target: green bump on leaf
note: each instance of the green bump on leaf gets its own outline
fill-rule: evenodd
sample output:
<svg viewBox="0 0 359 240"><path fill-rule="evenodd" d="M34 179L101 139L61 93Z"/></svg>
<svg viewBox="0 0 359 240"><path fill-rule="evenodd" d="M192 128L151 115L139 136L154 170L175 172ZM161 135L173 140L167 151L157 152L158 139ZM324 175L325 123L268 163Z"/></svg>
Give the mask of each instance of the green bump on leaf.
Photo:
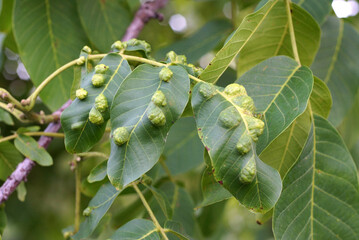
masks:
<svg viewBox="0 0 359 240"><path fill-rule="evenodd" d="M87 216L85 217L90 216L91 212L93 211L93 207L87 207L83 212L83 216Z"/></svg>
<svg viewBox="0 0 359 240"><path fill-rule="evenodd" d="M159 90L157 91L156 91L151 100L155 105L160 106L165 106L167 105L166 98L163 92Z"/></svg>
<svg viewBox="0 0 359 240"><path fill-rule="evenodd" d="M232 106L233 107L229 107L222 111L219 116L219 119L223 125L227 128L232 128L236 126L240 123L241 119L241 118L237 110Z"/></svg>
<svg viewBox="0 0 359 240"><path fill-rule="evenodd" d="M258 141L258 137L263 133L264 127L264 122L261 120L254 117L248 115L244 115L248 126L249 133L254 142Z"/></svg>
<svg viewBox="0 0 359 240"><path fill-rule="evenodd" d="M127 45L127 43L125 42L117 41L113 43L111 47L111 48L115 50L119 50L126 49Z"/></svg>
<svg viewBox="0 0 359 240"><path fill-rule="evenodd" d="M160 80L167 82L172 78L173 74L173 73L168 67L164 67L164 69L163 67L159 73L159 76Z"/></svg>
<svg viewBox="0 0 359 240"><path fill-rule="evenodd" d="M93 86L97 87L101 87L104 84L105 80L105 76L101 74L95 74L94 76L93 74L92 81Z"/></svg>
<svg viewBox="0 0 359 240"><path fill-rule="evenodd" d="M117 127L113 133L114 142L118 145L122 145L123 144L129 140L129 134L128 130L124 127L119 127L118 129Z"/></svg>
<svg viewBox="0 0 359 240"><path fill-rule="evenodd" d="M256 164L254 158L251 158L246 164L245 166L241 171L239 179L242 183L251 183L253 180L256 174Z"/></svg>
<svg viewBox="0 0 359 240"><path fill-rule="evenodd" d="M81 89L76 90L76 97L80 100L82 100L86 98L88 94L88 92L83 88L79 88Z"/></svg>
<svg viewBox="0 0 359 240"><path fill-rule="evenodd" d="M204 84L201 84L199 91L202 96L207 99L208 99L215 95L216 94L216 90L214 86L212 84L206 83L202 83Z"/></svg>
<svg viewBox="0 0 359 240"><path fill-rule="evenodd" d="M236 147L240 154L245 154L249 152L251 148L251 140L250 136L246 135L248 134L243 134L240 138L236 146Z"/></svg>
<svg viewBox="0 0 359 240"><path fill-rule="evenodd" d="M145 41L143 40L134 39L130 39L130 40L126 42L128 46L141 46L145 49L146 53L150 53L152 49L151 50L151 45Z"/></svg>
<svg viewBox="0 0 359 240"><path fill-rule="evenodd" d="M93 107L90 112L89 115L89 121L93 123L94 124L100 125L100 124L104 123L104 119L101 113L94 107Z"/></svg>
<svg viewBox="0 0 359 240"><path fill-rule="evenodd" d="M246 95L241 95L243 96L236 97L232 100L236 105L247 110L251 112L254 112L255 108L255 106L252 98Z"/></svg>
<svg viewBox="0 0 359 240"><path fill-rule="evenodd" d="M79 121L81 122L78 122L71 124L71 128L72 130L76 130L80 129L84 126L85 122L83 121Z"/></svg>
<svg viewBox="0 0 359 240"><path fill-rule="evenodd" d="M95 68L95 73L102 74L106 73L108 71L109 67L104 64L98 64L100 65L96 65Z"/></svg>
<svg viewBox="0 0 359 240"><path fill-rule="evenodd" d="M166 123L166 118L163 112L159 107L155 106L148 112L148 118L151 122L154 125L160 127L160 126L164 126Z"/></svg>
<svg viewBox="0 0 359 240"><path fill-rule="evenodd" d="M108 103L107 99L104 94L101 93L101 94L96 97L95 100L95 106L97 110L101 112L105 112L108 108Z"/></svg>
<svg viewBox="0 0 359 240"><path fill-rule="evenodd" d="M224 90L224 93L230 96L238 96L247 95L246 89L241 85L236 83L234 83L226 86Z"/></svg>

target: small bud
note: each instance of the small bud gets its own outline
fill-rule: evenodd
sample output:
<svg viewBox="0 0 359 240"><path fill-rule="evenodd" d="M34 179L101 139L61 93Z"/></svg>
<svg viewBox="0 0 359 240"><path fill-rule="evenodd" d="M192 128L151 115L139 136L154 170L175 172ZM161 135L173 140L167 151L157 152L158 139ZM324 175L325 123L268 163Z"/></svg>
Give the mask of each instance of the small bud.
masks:
<svg viewBox="0 0 359 240"><path fill-rule="evenodd" d="M85 122L84 121L80 121L80 122L73 123L71 126L72 131L73 130L77 130L82 128L85 124Z"/></svg>
<svg viewBox="0 0 359 240"><path fill-rule="evenodd" d="M77 59L76 64L79 65L79 66L84 64L86 60L84 56L81 56L81 57Z"/></svg>
<svg viewBox="0 0 359 240"><path fill-rule="evenodd" d="M94 124L100 125L100 124L104 123L104 119L101 113L94 107L93 107L90 112L89 115L89 121Z"/></svg>
<svg viewBox="0 0 359 240"><path fill-rule="evenodd" d="M116 129L115 130L113 133L113 137L114 141L117 145L121 145L125 143L129 140L129 133L125 127L120 127Z"/></svg>
<svg viewBox="0 0 359 240"><path fill-rule="evenodd" d="M213 84L206 83L202 83L200 86L199 91L202 96L207 99L208 99L215 95L216 94L216 90L214 86L213 85Z"/></svg>
<svg viewBox="0 0 359 240"><path fill-rule="evenodd" d="M82 51L88 54L91 54L92 52L91 48L87 46L84 46L82 49Z"/></svg>
<svg viewBox="0 0 359 240"><path fill-rule="evenodd" d="M93 86L97 87L101 87L105 82L105 77L101 74L95 74L94 76L93 74L92 81Z"/></svg>
<svg viewBox="0 0 359 240"><path fill-rule="evenodd" d="M256 165L254 157L252 157L246 164L244 168L242 169L240 173L239 180L243 183L247 184L252 182L255 177L256 173Z"/></svg>
<svg viewBox="0 0 359 240"><path fill-rule="evenodd" d="M105 112L108 108L108 103L107 99L104 94L101 93L101 94L96 97L95 100L95 105L96 109L100 111L101 112Z"/></svg>
<svg viewBox="0 0 359 240"><path fill-rule="evenodd" d="M160 106L165 106L167 105L166 98L163 92L159 90L157 91L156 91L151 100L155 105Z"/></svg>
<svg viewBox="0 0 359 240"><path fill-rule="evenodd" d="M245 132L240 138L236 146L237 149L241 155L245 154L249 152L251 148L251 140L252 140Z"/></svg>
<svg viewBox="0 0 359 240"><path fill-rule="evenodd" d="M164 69L163 67L159 73L159 76L160 80L167 82L172 78L173 74L173 73L168 67L164 67Z"/></svg>
<svg viewBox="0 0 359 240"><path fill-rule="evenodd" d="M166 54L166 58L171 62L175 62L177 58L177 54L173 51L171 51Z"/></svg>
<svg viewBox="0 0 359 240"><path fill-rule="evenodd" d="M100 65L96 65L95 68L95 73L102 74L106 73L108 71L109 67L104 64L98 64Z"/></svg>
<svg viewBox="0 0 359 240"><path fill-rule="evenodd" d="M231 84L227 85L225 89L224 88L224 93L230 96L236 96L247 95L247 93L244 87L243 86L236 83Z"/></svg>
<svg viewBox="0 0 359 240"><path fill-rule="evenodd" d="M156 106L157 107L152 108L148 113L148 119L150 120L153 125L160 127L160 126L164 126L166 124L166 120L165 116L163 112L160 108Z"/></svg>
<svg viewBox="0 0 359 240"><path fill-rule="evenodd" d="M237 97L232 100L238 107L245 109L251 112L252 114L255 109L255 106L252 98L246 95L242 95L242 96Z"/></svg>
<svg viewBox="0 0 359 240"><path fill-rule="evenodd" d="M233 107L229 107L222 111L219 116L219 119L224 126L224 127L228 128L232 128L240 124L241 119L240 115L236 109L236 108L232 106Z"/></svg>
<svg viewBox="0 0 359 240"><path fill-rule="evenodd" d="M85 89L81 88L79 89L77 89L76 92L76 97L80 100L81 100L85 99L88 95L88 93Z"/></svg>
<svg viewBox="0 0 359 240"><path fill-rule="evenodd" d="M125 42L117 41L113 43L111 47L112 49L116 49L119 50L126 49L127 47L127 43Z"/></svg>
<svg viewBox="0 0 359 240"><path fill-rule="evenodd" d="M83 212L83 216L87 216L85 217L90 216L91 212L92 214L93 208L94 207L87 207Z"/></svg>

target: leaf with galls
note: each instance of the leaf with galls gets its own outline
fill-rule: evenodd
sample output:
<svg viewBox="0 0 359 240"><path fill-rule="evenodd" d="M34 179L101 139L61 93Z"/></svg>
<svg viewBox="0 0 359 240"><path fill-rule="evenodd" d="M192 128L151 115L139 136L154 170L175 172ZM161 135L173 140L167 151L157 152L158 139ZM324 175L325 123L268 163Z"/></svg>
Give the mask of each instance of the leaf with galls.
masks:
<svg viewBox="0 0 359 240"><path fill-rule="evenodd" d="M160 106L165 106L167 105L166 98L163 92L159 90L157 91L156 91L151 100L155 105Z"/></svg>
<svg viewBox="0 0 359 240"><path fill-rule="evenodd" d="M101 112L105 112L108 108L108 103L107 99L103 93L102 93L96 97L95 100L95 106L97 110Z"/></svg>
<svg viewBox="0 0 359 240"><path fill-rule="evenodd" d="M108 71L109 67L104 64L99 64L95 66L95 73L102 74L106 73Z"/></svg>
<svg viewBox="0 0 359 240"><path fill-rule="evenodd" d="M104 119L101 113L94 107L90 110L89 115L89 121L94 124L99 125L104 123Z"/></svg>
<svg viewBox="0 0 359 240"><path fill-rule="evenodd" d="M94 74L92 78L92 83L94 87L101 87L105 82L105 76L101 74Z"/></svg>
<svg viewBox="0 0 359 240"><path fill-rule="evenodd" d="M114 142L118 145L122 145L123 144L129 140L129 133L126 127L119 127L114 130L113 135Z"/></svg>
<svg viewBox="0 0 359 240"><path fill-rule="evenodd" d="M232 106L233 107L229 107L222 111L219 116L219 119L224 126L224 127L228 128L232 128L240 124L241 119L240 115L236 109L236 108Z"/></svg>
<svg viewBox="0 0 359 240"><path fill-rule="evenodd" d="M254 158L250 158L249 160L241 171L240 173L239 180L243 183L247 184L252 182L255 177L256 173L256 164Z"/></svg>
<svg viewBox="0 0 359 240"><path fill-rule="evenodd" d="M243 86L236 83L232 83L234 84L229 84L229 85L225 87L224 92L226 94L232 97L234 96L238 96L247 95L247 93L244 87Z"/></svg>
<svg viewBox="0 0 359 240"><path fill-rule="evenodd" d="M88 92L83 88L79 88L81 89L76 90L76 97L80 100L82 100L86 98L88 94Z"/></svg>
<svg viewBox="0 0 359 240"><path fill-rule="evenodd" d="M207 99L210 98L216 94L216 90L213 84L206 83L202 83L199 89L200 94L205 98Z"/></svg>
<svg viewBox="0 0 359 240"><path fill-rule="evenodd" d="M160 80L167 82L172 78L173 74L173 73L168 67L164 67L164 69L163 67L159 73L159 76Z"/></svg>
<svg viewBox="0 0 359 240"><path fill-rule="evenodd" d="M149 120L150 120L153 125L160 127L160 126L164 126L166 123L166 118L163 112L159 107L155 106L156 107L151 108L147 115Z"/></svg>

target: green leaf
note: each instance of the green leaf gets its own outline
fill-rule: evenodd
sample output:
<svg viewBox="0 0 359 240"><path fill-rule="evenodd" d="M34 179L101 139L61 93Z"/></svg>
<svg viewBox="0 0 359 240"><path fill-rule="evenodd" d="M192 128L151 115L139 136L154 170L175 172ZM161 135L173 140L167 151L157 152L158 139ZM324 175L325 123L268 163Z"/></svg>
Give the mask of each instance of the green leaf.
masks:
<svg viewBox="0 0 359 240"><path fill-rule="evenodd" d="M134 219L124 225L120 228L111 236L110 240L136 240L140 239L147 240L159 240L161 239L157 229L153 222L149 220L141 219Z"/></svg>
<svg viewBox="0 0 359 240"><path fill-rule="evenodd" d="M15 0L13 20L13 29L20 56L34 84L37 86L48 76L57 69L68 62L76 58L80 49L87 43L87 38L81 26L77 13L75 1L45 0ZM63 103L69 99L72 80L72 70L67 70L57 77L41 92L40 97L51 110L55 110L60 107Z"/></svg>
<svg viewBox="0 0 359 240"><path fill-rule="evenodd" d="M240 51L240 60L242 57L244 61L240 61L241 66L239 75L265 59L280 54L285 54L292 56L289 37L287 33L287 17L284 2L279 0L270 0L266 5L256 12L245 17L242 23L230 39L220 51L200 76L202 80L212 83L215 83ZM301 60L303 64L310 64L314 56L319 44L320 31L318 26L311 16L293 4L293 17L295 16L296 31L302 31L310 33L310 36L298 34L298 49ZM260 46L261 53L257 54L258 46ZM298 19L295 15L298 14ZM275 23L275 29L273 26Z"/></svg>
<svg viewBox="0 0 359 240"><path fill-rule="evenodd" d="M203 163L202 153L203 149L203 146L198 136L195 121L193 117L182 117L176 122L170 130L166 142L163 154L165 158L165 162L169 169L172 175L177 175L191 170Z"/></svg>
<svg viewBox="0 0 359 240"><path fill-rule="evenodd" d="M36 132L40 130L41 129L40 126L35 125L35 126L20 127L15 131L19 134L29 132Z"/></svg>
<svg viewBox="0 0 359 240"><path fill-rule="evenodd" d="M292 0L293 3L295 3L310 13L315 20L320 24L322 24L326 19L330 13L332 9L331 5L332 1L333 0L319 0L321 1L315 0ZM268 0L263 0L257 5L256 10L257 10L265 4Z"/></svg>
<svg viewBox="0 0 359 240"><path fill-rule="evenodd" d="M208 83L197 83L192 92L192 104L198 129L202 141L210 155L211 163L214 169L213 173L215 180L219 182L235 197L245 206L257 212L265 212L271 209L278 199L281 191L281 181L280 176L276 170L262 162L258 157L256 151L256 144L250 136L250 132L247 114L244 109L237 106L222 90L222 88L217 88L214 95L210 98L206 98L199 92L202 86ZM235 115L241 119L236 125L225 127L220 119L221 112L232 108ZM256 168L256 173L253 180L249 183L240 181L242 171L249 162L255 164ZM249 149L247 153L241 154L235 147L242 136L248 136Z"/></svg>
<svg viewBox="0 0 359 240"><path fill-rule="evenodd" d="M359 239L359 202L358 181L356 169L355 165L345 145L340 136L332 125L325 119L316 114L308 140L299 160L288 173L283 182L283 192L274 210L274 216L273 229L276 239Z"/></svg>
<svg viewBox="0 0 359 240"><path fill-rule="evenodd" d="M0 143L0 180L5 180L16 168L17 164L21 162L23 159L22 155L19 153L12 143L11 143L7 141L5 142Z"/></svg>
<svg viewBox="0 0 359 240"><path fill-rule="evenodd" d="M215 180L213 172L213 168L210 164L205 170L203 173L202 177L201 184L203 199L201 203L199 204L198 208L207 206L227 199L233 196ZM209 155L207 151L205 151L204 154L205 161L207 164L211 162L211 160Z"/></svg>
<svg viewBox="0 0 359 240"><path fill-rule="evenodd" d="M185 240L189 240L190 238L187 236L186 235L185 231L181 223L173 221L167 220L169 221L166 221L164 226L167 231L166 235L168 235L170 239L172 239L171 236L172 233L176 238L175 239Z"/></svg>
<svg viewBox="0 0 359 240"><path fill-rule="evenodd" d="M164 58L167 52L172 51L176 52L177 54L186 55L188 63L195 63L205 54L213 49L229 34L232 29L232 24L227 20L220 19L222 20L213 20L208 22L194 34L188 37L175 42L170 45L165 47L158 50L156 54L156 58L160 59Z"/></svg>
<svg viewBox="0 0 359 240"><path fill-rule="evenodd" d="M53 163L52 157L50 155L43 147L40 147L36 140L35 141L32 137L21 134L18 134L18 135L14 142L16 148L25 156L33 161L37 162L39 165L44 166L51 166Z"/></svg>
<svg viewBox="0 0 359 240"><path fill-rule="evenodd" d="M312 93L310 97L311 109L314 113L323 117L324 118L328 118L332 105L332 99L330 91L327 86L323 81L316 77L314 77L314 82L313 89Z"/></svg>
<svg viewBox="0 0 359 240"><path fill-rule="evenodd" d="M257 153L260 153L278 136L300 115L305 111L313 86L313 76L309 68L303 66L299 66L297 62L288 57L282 56L278 56L266 60L257 65L245 74L236 82L244 86L247 90L249 96L252 97L258 112L262 114L266 127L263 134L259 138L257 145Z"/></svg>
<svg viewBox="0 0 359 240"><path fill-rule="evenodd" d="M107 52L111 49L111 45L116 41L121 39L132 19L132 15L129 10L126 0L109 0L103 1L97 0L90 3L86 0L77 0L77 6L80 18L85 31L87 34L90 40L96 47L99 51L103 52Z"/></svg>
<svg viewBox="0 0 359 240"><path fill-rule="evenodd" d="M87 178L88 182L91 183L101 181L107 176L107 160L105 160L92 169L88 177Z"/></svg>
<svg viewBox="0 0 359 240"><path fill-rule="evenodd" d="M171 218L173 213L168 198L164 192L151 186L145 185L152 193L154 197L158 203L161 208L163 213L166 217L167 218Z"/></svg>
<svg viewBox="0 0 359 240"><path fill-rule="evenodd" d="M0 122L3 122L8 125L13 126L14 124L13 120L11 116L8 112L3 109L0 109ZM0 67L1 69L1 65L0 63Z"/></svg>
<svg viewBox="0 0 359 240"><path fill-rule="evenodd" d="M268 15L263 24L242 49L240 53L237 68L237 74L240 76L258 63L270 57L281 55L285 55L294 58L289 31L289 25L286 10L285 1L279 1ZM301 63L308 66L312 63L319 47L320 39L320 29L313 17L303 9L295 4L292 4L291 6L294 31L296 39L296 43L298 48L298 52Z"/></svg>
<svg viewBox="0 0 359 240"><path fill-rule="evenodd" d="M333 106L328 119L336 126L340 125L352 105L359 86L359 66L359 34L351 25L335 17L331 17L322 25L322 34L321 45L317 55L311 68L314 74L324 81L330 89L333 100Z"/></svg>
<svg viewBox="0 0 359 240"><path fill-rule="evenodd" d="M7 0L2 2L2 9L0 6L0 32L5 32L3 33L9 34L11 30L12 26L12 20L13 10L14 0Z"/></svg>
<svg viewBox="0 0 359 240"><path fill-rule="evenodd" d="M1 205L0 208L0 240L1 240L1 237L3 233L7 223L7 217L5 212L4 205Z"/></svg>
<svg viewBox="0 0 359 240"><path fill-rule="evenodd" d="M79 231L73 236L73 239L77 240L81 239L85 239L90 236L97 226L100 221L106 213L111 206L113 202L119 194L121 192L117 190L109 183L102 186L96 194L95 196L90 202L88 206L84 211L84 214L87 215L83 223L81 223Z"/></svg>
<svg viewBox="0 0 359 240"><path fill-rule="evenodd" d="M298 159L307 140L311 127L310 112L309 108L300 116L281 134L261 153L259 157L266 163L276 169L277 169L283 179L289 170L295 163Z"/></svg>
<svg viewBox="0 0 359 240"><path fill-rule="evenodd" d="M168 82L160 80L159 75L162 68L145 65L140 65L126 78L121 87L114 97L114 103L111 109L111 116L112 132L121 127L128 132L127 141L121 145L117 145L114 141L111 141L111 154L108 163L107 173L112 184L121 189L144 174L153 167L161 155L164 148L166 137L170 128L182 113L188 101L189 95L189 79L185 70L178 66L170 66L169 69L173 72L173 76ZM161 91L165 98L166 102L164 107L164 102L158 106L151 100L157 91ZM157 125L149 120L149 116L156 110L156 117L161 120ZM159 118L161 115L165 118Z"/></svg>
<svg viewBox="0 0 359 240"><path fill-rule="evenodd" d="M81 87L85 89L88 93L88 95L84 100L75 99L69 107L65 109L61 116L61 122L65 135L65 147L68 152L73 153L85 152L92 148L101 138L105 130L107 120L109 120L109 110L112 104L113 97L118 89L119 89L125 78L131 71L130 67L126 60L119 55L112 52L102 59L98 64L104 64L109 67L105 74L105 84L101 87L94 87L92 83L92 78L95 74L95 70L86 75L86 77L82 80ZM89 113L95 105L95 98L102 93L107 99L109 109L102 113L104 120L103 124L98 125L89 121Z"/></svg>

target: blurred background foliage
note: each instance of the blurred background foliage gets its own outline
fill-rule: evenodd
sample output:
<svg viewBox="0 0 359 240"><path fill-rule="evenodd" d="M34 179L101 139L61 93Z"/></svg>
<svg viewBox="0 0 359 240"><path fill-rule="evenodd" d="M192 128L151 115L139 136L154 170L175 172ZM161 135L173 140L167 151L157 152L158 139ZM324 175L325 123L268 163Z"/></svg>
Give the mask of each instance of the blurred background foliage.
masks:
<svg viewBox="0 0 359 240"><path fill-rule="evenodd" d="M161 22L152 20L146 25L139 37L151 44L154 56L159 60L164 58L167 51L173 50L180 54L186 54L189 62L205 67L213 57L215 52L222 46L225 40L247 14L252 13L260 0L170 0L166 7L161 10L165 19ZM22 203L15 194L6 202L7 225L3 238L7 240L63 239L61 230L73 224L74 214L75 180L69 164L73 157L65 151L62 139L55 139L48 149L54 160L54 165L48 168L36 167L32 171L26 184L26 201ZM261 226L256 223L256 216L240 206L235 199L230 200L194 211L199 223L196 228L205 239L247 239L273 239L270 221ZM195 206L201 202L200 176L204 168L202 150L202 146L195 131L191 134L192 128L185 129L180 126L189 126L194 123L192 119L184 118L177 122L171 130L167 145L173 146L166 148L165 153L169 167L191 195ZM17 44L14 37L12 15L15 0L0 0L1 11L0 18L0 87L5 88L19 100L29 96L34 87L26 70L18 54ZM110 12L108 22L115 23L116 31L109 37L97 32L102 27L96 25L91 17L85 18L87 12L99 11L96 4L102 4L97 0L77 0L77 6L82 26L88 38L86 43L93 49L101 52L108 51L112 42L121 37L141 2L137 0L107 0L105 4L121 4L120 10ZM110 226L117 227L135 217L143 215L145 211L141 204L136 205L137 197L132 192L120 196L110 210L111 219L107 217L101 221L110 221ZM99 187L98 183L91 184L86 181L86 177L93 167L104 159L92 158L83 162L83 193L82 210L86 207L89 201ZM348 118L340 129L355 159L359 154L357 146L359 134L351 134L359 129L352 126L358 123ZM22 124L0 109L0 121L1 135L5 136L10 134ZM218 84L223 86L236 79L235 65L230 67L221 78ZM193 137L188 143L186 152L180 151L173 145L180 144L181 134ZM351 16L345 19L359 29L359 17L356 13L353 4ZM100 151L109 152L108 142L102 142L95 147ZM44 110L49 113L50 109L38 99L35 110ZM181 169L176 158L187 159L185 170ZM358 116L359 97L351 111L354 116ZM155 167L150 174L163 174ZM80 52L80 47L75 56Z"/></svg>

